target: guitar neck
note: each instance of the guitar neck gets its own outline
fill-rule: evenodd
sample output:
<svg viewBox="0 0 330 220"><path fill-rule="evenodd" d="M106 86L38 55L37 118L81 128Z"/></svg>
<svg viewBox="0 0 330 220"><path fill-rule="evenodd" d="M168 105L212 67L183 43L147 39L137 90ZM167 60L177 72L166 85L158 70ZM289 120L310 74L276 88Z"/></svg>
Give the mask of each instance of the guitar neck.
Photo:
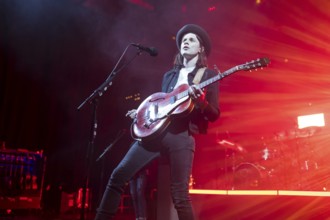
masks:
<svg viewBox="0 0 330 220"><path fill-rule="evenodd" d="M206 87L211 84L216 82L233 73L240 70L239 66L236 66L222 73L218 73L218 75L216 75L216 76L209 79L197 85L197 88L202 89Z"/></svg>
<svg viewBox="0 0 330 220"><path fill-rule="evenodd" d="M264 67L268 65L270 61L268 58L264 57L265 58L259 58L250 62L233 67L222 73L218 72L219 73L215 76L197 85L197 86L198 89L202 89L211 84L218 81L227 76L235 72L243 70L246 71L250 70ZM188 90L186 90L182 92L178 94L177 93L176 99L180 99L185 97L189 95L188 92Z"/></svg>

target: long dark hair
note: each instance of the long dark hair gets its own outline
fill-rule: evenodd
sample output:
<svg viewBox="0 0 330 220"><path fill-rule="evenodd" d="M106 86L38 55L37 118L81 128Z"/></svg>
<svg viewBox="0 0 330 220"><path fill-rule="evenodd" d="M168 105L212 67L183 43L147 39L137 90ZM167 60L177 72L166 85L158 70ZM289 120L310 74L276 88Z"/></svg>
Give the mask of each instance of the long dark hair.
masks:
<svg viewBox="0 0 330 220"><path fill-rule="evenodd" d="M204 49L203 43L198 35L196 35L196 36L200 43L200 45L203 49L198 55L198 59L196 65L196 67L200 68L205 67L207 67L207 56ZM177 68L181 69L183 66L183 61L184 59L180 52L180 48L179 51L176 55L174 59L174 67Z"/></svg>

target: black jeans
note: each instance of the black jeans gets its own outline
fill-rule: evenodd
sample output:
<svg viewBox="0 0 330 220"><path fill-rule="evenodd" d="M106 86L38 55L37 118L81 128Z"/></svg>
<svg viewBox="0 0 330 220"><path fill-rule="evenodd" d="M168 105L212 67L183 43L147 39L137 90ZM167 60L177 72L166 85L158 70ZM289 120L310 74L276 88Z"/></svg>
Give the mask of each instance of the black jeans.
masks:
<svg viewBox="0 0 330 220"><path fill-rule="evenodd" d="M120 201L121 196L128 181L141 169L154 159L159 156L161 152L167 155L170 163L171 181L171 191L172 199L180 220L193 220L194 218L193 211L189 194L189 178L192 170L192 166L194 155L195 142L193 137L188 134L188 130L177 134L167 133L154 143L156 151L154 151L147 146L142 146L140 142L135 142L122 160L113 172L106 187L104 194L96 214L95 220L111 220L117 211Z"/></svg>

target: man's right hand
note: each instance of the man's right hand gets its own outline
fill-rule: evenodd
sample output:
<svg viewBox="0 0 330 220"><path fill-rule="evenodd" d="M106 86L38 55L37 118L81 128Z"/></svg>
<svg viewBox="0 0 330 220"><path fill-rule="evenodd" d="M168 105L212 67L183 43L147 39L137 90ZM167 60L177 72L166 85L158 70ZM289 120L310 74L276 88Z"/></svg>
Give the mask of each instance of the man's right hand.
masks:
<svg viewBox="0 0 330 220"><path fill-rule="evenodd" d="M137 114L137 110L135 109L131 109L133 110L130 110L127 112L125 116L127 117L128 116L132 119L134 119L135 118Z"/></svg>

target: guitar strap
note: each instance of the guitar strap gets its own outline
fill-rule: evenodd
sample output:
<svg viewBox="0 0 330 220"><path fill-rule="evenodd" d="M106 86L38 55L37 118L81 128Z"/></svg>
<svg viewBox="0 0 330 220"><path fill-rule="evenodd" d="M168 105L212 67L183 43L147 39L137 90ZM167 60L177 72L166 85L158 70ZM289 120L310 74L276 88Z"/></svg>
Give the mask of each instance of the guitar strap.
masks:
<svg viewBox="0 0 330 220"><path fill-rule="evenodd" d="M201 80L206 69L206 67L205 67L198 69L198 70L193 80L193 82L195 85L199 84Z"/></svg>

